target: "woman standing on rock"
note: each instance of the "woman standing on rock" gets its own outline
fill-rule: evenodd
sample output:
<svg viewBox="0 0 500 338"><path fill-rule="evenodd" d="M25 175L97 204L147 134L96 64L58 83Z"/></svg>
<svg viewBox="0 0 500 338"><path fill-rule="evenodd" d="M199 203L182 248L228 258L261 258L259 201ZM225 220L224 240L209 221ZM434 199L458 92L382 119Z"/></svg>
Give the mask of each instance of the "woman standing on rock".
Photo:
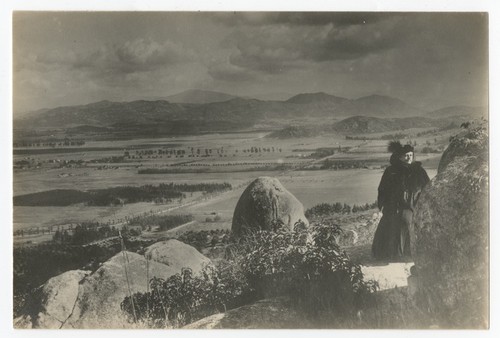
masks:
<svg viewBox="0 0 500 338"><path fill-rule="evenodd" d="M419 197L422 189L429 181L429 177L419 162L414 161L414 148L410 145L402 146L399 141L393 141L389 143L388 150L393 153L390 159L390 166L385 170L378 188L378 207L382 211L383 215L377 228L372 245L372 253L375 258L380 259L394 259L398 260L410 256L410 247L409 226L412 220L414 208Z"/></svg>

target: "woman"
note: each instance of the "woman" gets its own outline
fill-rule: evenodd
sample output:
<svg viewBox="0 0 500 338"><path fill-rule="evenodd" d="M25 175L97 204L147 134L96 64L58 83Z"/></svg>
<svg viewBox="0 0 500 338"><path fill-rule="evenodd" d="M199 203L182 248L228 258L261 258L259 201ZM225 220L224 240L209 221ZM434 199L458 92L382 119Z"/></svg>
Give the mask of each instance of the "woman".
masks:
<svg viewBox="0 0 500 338"><path fill-rule="evenodd" d="M410 249L409 226L412 220L414 208L420 195L422 188L429 182L429 178L425 170L421 167L421 163L414 161L414 148L410 145L402 146L399 141L393 141L389 143L388 150L393 153L390 159L390 165L385 171L382 177L378 190L378 207L382 211L383 215L377 228L372 245L372 253L375 258L380 259L402 259L410 256Z"/></svg>

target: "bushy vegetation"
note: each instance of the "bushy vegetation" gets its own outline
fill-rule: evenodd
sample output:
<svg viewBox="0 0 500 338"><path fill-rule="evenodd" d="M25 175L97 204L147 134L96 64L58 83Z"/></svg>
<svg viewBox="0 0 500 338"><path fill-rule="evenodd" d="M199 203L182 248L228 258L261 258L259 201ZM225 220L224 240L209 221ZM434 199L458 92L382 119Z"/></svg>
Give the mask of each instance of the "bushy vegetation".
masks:
<svg viewBox="0 0 500 338"><path fill-rule="evenodd" d="M53 236L53 241L63 244L77 245L81 245L93 242L94 241L117 236L119 235L119 231L116 227L96 222L84 222L76 225L71 231L66 230L56 230ZM124 226L121 229L122 235L129 236L137 236L141 232L135 229L130 229Z"/></svg>
<svg viewBox="0 0 500 338"><path fill-rule="evenodd" d="M232 189L232 185L226 182L222 183L209 183L187 184L178 184L172 183L164 184L160 184L160 187L163 187L165 189L174 191L191 192L202 191L208 193L212 193L226 191Z"/></svg>
<svg viewBox="0 0 500 338"><path fill-rule="evenodd" d="M183 269L181 273L170 277L166 280L155 278L151 279L150 284L151 291L147 293L137 293L133 295L135 311L133 309L130 297L126 297L121 304L121 308L130 315L130 319L146 323L150 327L162 328L169 327L179 327L215 313L222 312L244 303L244 299L248 296L249 289L246 281L241 271L237 271L237 266L233 264L225 264L221 263L218 267L206 266L200 275L194 275L190 269Z"/></svg>
<svg viewBox="0 0 500 338"><path fill-rule="evenodd" d="M28 194L16 196L13 197L13 206L66 206L74 204L86 202L88 199L88 193L77 190L71 189L56 189L47 191Z"/></svg>
<svg viewBox="0 0 500 338"><path fill-rule="evenodd" d="M367 203L363 205L357 205L355 204L351 206L345 203L336 202L331 204L326 203L322 203L314 206L310 208L305 211L305 216L309 218L334 214L346 214L359 212L375 208L377 207L377 201L370 204Z"/></svg>
<svg viewBox="0 0 500 338"><path fill-rule="evenodd" d="M166 280L152 279L150 283L150 292L133 295L135 307L133 310L131 299L127 297L122 303L122 308L129 314L130 320L142 321L153 327L178 327L204 317L265 298L283 296L289 298L294 306L306 316L313 316L325 311L339 318L355 320L355 314L369 299L369 295L377 289L377 283L370 281L365 281L359 265L352 263L349 258L340 248L335 239L342 232L338 226L319 225L308 228L297 224L294 231L288 231L282 228L276 232L258 231L245 238L235 239L227 247L227 260L219 260L219 266L205 269L201 275L194 276L188 269Z"/></svg>
<svg viewBox="0 0 500 338"><path fill-rule="evenodd" d="M150 185L144 185L139 187L129 186L123 186L86 191L82 191L69 189L59 189L17 196L14 197L14 206L66 206L79 203L85 203L90 206L101 206L118 205L127 203L148 202L167 202L179 198L185 198L184 192L189 192L202 191L206 193L229 190L232 186L228 183L181 184L167 183L156 186Z"/></svg>
<svg viewBox="0 0 500 338"><path fill-rule="evenodd" d="M337 226L328 226L319 224L308 229L298 226L292 232L284 230L276 232L255 232L253 239L244 243L245 248L240 263L251 287L255 289L258 297L288 296L298 307L309 315L314 315L319 312L326 311L342 316L346 315L351 316L362 306L366 295L376 290L376 282L364 281L360 266L351 262L346 253L342 251L335 240L341 233L341 229Z"/></svg>
<svg viewBox="0 0 500 338"><path fill-rule="evenodd" d="M190 245L194 247L200 252L203 248L218 246L219 245L226 245L232 242L233 238L230 230L217 229L208 231L207 230L197 231L188 231L181 234L178 239L186 244Z"/></svg>

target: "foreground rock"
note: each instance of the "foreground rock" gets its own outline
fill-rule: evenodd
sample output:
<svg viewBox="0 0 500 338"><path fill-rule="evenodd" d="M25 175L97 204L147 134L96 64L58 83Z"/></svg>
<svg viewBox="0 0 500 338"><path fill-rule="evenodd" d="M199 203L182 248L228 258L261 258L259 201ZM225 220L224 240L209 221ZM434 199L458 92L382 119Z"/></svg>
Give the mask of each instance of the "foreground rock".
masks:
<svg viewBox="0 0 500 338"><path fill-rule="evenodd" d="M189 267L195 273L201 272L204 266L211 264L211 260L201 254L195 248L177 240L173 239L166 241L158 242L148 247L144 255L149 259L164 264L177 271L181 271L182 267Z"/></svg>
<svg viewBox="0 0 500 338"><path fill-rule="evenodd" d="M154 277L166 279L175 274L180 272L183 267L191 268L195 272L199 272L205 264L211 264L210 260L188 245L175 240L170 240L152 245L145 251L152 260L147 260L144 256L131 252L121 252L104 263L96 271L91 274L87 271L69 271L52 278L42 287L43 293L38 306L40 312L32 317L25 316L16 320L18 327L29 327L31 323L32 328L79 328L83 329L106 328L130 328L134 327L127 319L127 315L121 311L120 303L131 293L144 292L148 291L148 280Z"/></svg>
<svg viewBox="0 0 500 338"><path fill-rule="evenodd" d="M242 194L236 206L233 217L232 227L232 231L235 235L239 235L243 234L247 231L258 230L267 230L272 231L276 230L277 224L282 223L284 227L292 230L296 222L300 221L304 222L307 227L309 223L304 214L304 208L301 202L287 190L283 186L278 179L269 177L260 177L251 183Z"/></svg>
<svg viewBox="0 0 500 338"><path fill-rule="evenodd" d="M210 316L190 324L184 327L186 329L275 329L298 328L305 326L305 322L299 313L292 309L286 300L281 298L276 298L272 299L267 299L259 301L253 304L247 305L222 313Z"/></svg>
<svg viewBox="0 0 500 338"><path fill-rule="evenodd" d="M106 262L97 270L83 281L80 294L73 315L66 323L64 328L82 328L86 329L95 328L126 328L130 326L126 319L126 315L121 311L120 305L126 296L129 296L129 284L131 294L139 292L143 293L147 291L148 278L156 277L166 279L179 271L157 262L149 261L147 272L146 259L141 255L130 252L125 252L126 256L124 257L123 253L119 253ZM124 270L126 265L127 271Z"/></svg>
<svg viewBox="0 0 500 338"><path fill-rule="evenodd" d="M72 315L80 290L80 284L83 279L90 274L90 271L76 270L71 270L52 278L40 288L35 291L36 297L41 300L35 311L33 318L29 315L23 316L15 320L14 327L19 328L26 328L39 327L51 329L60 329Z"/></svg>
<svg viewBox="0 0 500 338"><path fill-rule="evenodd" d="M421 300L432 313L443 321L443 326L470 328L486 328L488 324L488 185L487 139L484 131L473 130L453 140L440 163L438 174L423 191L416 210L411 231L412 254L415 261L419 278Z"/></svg>

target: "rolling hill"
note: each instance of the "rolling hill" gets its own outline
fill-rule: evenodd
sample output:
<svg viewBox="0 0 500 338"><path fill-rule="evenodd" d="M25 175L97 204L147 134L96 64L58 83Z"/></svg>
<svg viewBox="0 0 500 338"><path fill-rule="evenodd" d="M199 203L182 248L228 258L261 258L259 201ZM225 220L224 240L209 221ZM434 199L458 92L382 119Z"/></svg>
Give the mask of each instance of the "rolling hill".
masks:
<svg viewBox="0 0 500 338"><path fill-rule="evenodd" d="M479 106L474 107L470 106L465 106L451 106L442 108L428 113L427 116L441 118L445 117L458 116L467 116L479 118L482 117L487 117L488 113L488 108Z"/></svg>
<svg viewBox="0 0 500 338"><path fill-rule="evenodd" d="M334 124L332 128L338 132L352 133L356 134L361 133L373 133L407 129L412 128L419 128L436 127L444 123L446 123L429 118L420 117L398 118L381 118L361 116L356 116L347 118Z"/></svg>
<svg viewBox="0 0 500 338"><path fill-rule="evenodd" d="M354 116L342 120L332 124L318 125L299 125L288 126L280 130L275 131L268 135L268 137L282 139L307 137L334 132L348 135L365 134L389 132L403 132L406 130L414 128L446 128L450 126L458 127L460 123L468 121L469 117L461 117L453 116L434 119L427 117L386 118L381 118L366 116Z"/></svg>

